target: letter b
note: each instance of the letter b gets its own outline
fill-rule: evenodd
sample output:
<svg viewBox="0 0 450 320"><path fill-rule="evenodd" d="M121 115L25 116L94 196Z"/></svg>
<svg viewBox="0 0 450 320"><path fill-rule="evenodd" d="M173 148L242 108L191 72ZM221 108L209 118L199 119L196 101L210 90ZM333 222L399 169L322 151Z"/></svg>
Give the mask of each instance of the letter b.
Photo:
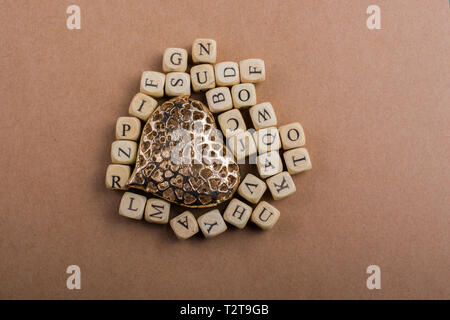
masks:
<svg viewBox="0 0 450 320"><path fill-rule="evenodd" d="M213 103L217 103L225 101L225 97L223 93L217 93L219 94L212 95L212 99Z"/></svg>

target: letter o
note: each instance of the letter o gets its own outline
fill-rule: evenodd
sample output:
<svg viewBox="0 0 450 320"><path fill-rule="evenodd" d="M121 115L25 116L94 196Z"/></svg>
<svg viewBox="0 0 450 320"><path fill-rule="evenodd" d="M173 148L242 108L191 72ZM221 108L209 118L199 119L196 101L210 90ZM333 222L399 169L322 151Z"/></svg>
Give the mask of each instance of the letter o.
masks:
<svg viewBox="0 0 450 320"><path fill-rule="evenodd" d="M298 140L300 136L300 134L298 130L294 128L292 128L288 131L287 135L289 139L289 140L294 141ZM291 131L294 131L296 135L296 138L294 139L291 138Z"/></svg>
<svg viewBox="0 0 450 320"><path fill-rule="evenodd" d="M245 102L249 100L250 98L250 92L246 89L241 89L238 94L238 98L242 101ZM246 100L245 98L244 100L241 96L241 94L244 90L245 91L247 96Z"/></svg>

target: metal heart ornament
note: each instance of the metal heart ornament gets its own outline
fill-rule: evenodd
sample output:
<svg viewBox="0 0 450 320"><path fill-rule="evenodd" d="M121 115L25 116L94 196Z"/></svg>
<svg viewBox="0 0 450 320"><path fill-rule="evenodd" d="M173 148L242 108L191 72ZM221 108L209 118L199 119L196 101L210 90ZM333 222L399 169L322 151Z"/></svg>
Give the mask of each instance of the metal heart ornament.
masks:
<svg viewBox="0 0 450 320"><path fill-rule="evenodd" d="M220 132L217 130L213 116L204 104L187 96L181 96L170 100L158 106L149 118L143 129L134 170L127 184L128 187L140 189L153 194L173 203L188 207L212 207L231 198L239 185L240 179L239 167L232 156L227 154Z"/></svg>

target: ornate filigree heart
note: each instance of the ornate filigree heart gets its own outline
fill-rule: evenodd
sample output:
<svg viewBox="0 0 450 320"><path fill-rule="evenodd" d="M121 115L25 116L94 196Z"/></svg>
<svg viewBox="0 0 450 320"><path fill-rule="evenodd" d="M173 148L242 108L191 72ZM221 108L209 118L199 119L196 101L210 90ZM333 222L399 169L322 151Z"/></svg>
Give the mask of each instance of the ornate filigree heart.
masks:
<svg viewBox="0 0 450 320"><path fill-rule="evenodd" d="M170 100L157 107L144 126L137 156L135 168L128 182L129 187L141 189L174 203L189 207L211 207L231 198L239 185L240 177L239 167L232 156L227 154L222 138L216 127L213 116L203 103L186 96L182 96Z"/></svg>

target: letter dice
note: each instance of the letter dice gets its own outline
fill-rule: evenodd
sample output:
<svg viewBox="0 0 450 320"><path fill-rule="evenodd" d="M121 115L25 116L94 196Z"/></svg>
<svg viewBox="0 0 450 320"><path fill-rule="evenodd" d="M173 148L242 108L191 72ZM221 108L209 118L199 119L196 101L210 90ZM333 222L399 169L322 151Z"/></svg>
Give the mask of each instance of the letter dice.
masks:
<svg viewBox="0 0 450 320"><path fill-rule="evenodd" d="M200 228L202 232L206 238L211 238L216 236L226 231L227 227L225 223L219 210L215 209L208 212L199 217L197 221Z"/></svg>
<svg viewBox="0 0 450 320"><path fill-rule="evenodd" d="M184 240L189 238L196 234L199 230L197 222L194 215L190 211L186 211L181 214L177 216L170 220L170 225L175 234L178 239Z"/></svg>
<svg viewBox="0 0 450 320"><path fill-rule="evenodd" d="M265 65L263 59L248 59L240 61L239 65L241 82L244 83L256 83L261 82L265 80Z"/></svg>
<svg viewBox="0 0 450 320"><path fill-rule="evenodd" d="M276 174L282 172L283 166L281 158L278 151L270 151L270 152L259 155L256 159L257 168L260 176L264 179L271 176Z"/></svg>
<svg viewBox="0 0 450 320"><path fill-rule="evenodd" d="M140 91L143 93L151 96L157 98L163 97L164 94L165 74L159 72L149 71L144 71L141 78Z"/></svg>
<svg viewBox="0 0 450 320"><path fill-rule="evenodd" d="M135 117L119 117L116 123L116 139L130 140L134 140L135 141L139 139L141 131L141 123L139 119Z"/></svg>
<svg viewBox="0 0 450 320"><path fill-rule="evenodd" d="M246 225L251 215L252 211L252 207L248 205L242 201L235 198L231 200L224 213L224 220L238 228L243 229Z"/></svg>
<svg viewBox="0 0 450 320"><path fill-rule="evenodd" d="M277 222L280 216L280 211L266 201L262 201L254 208L251 218L252 222L253 222L263 230L268 230L272 228Z"/></svg>
<svg viewBox="0 0 450 320"><path fill-rule="evenodd" d="M223 113L218 116L218 121L222 131L224 135L228 138L236 134L246 131L246 126L244 120L240 111L236 109L232 109Z"/></svg>
<svg viewBox="0 0 450 320"><path fill-rule="evenodd" d="M234 106L238 109L247 107L255 105L257 102L255 86L251 83L244 83L242 84L238 84L233 86L231 90L233 102Z"/></svg>
<svg viewBox="0 0 450 320"><path fill-rule="evenodd" d="M255 138L258 150L260 154L270 151L275 151L280 149L281 147L281 143L279 133L276 127L268 127L270 128L266 128L258 130L255 134Z"/></svg>
<svg viewBox="0 0 450 320"><path fill-rule="evenodd" d="M129 109L129 114L138 118L144 121L148 121L147 120L153 111L156 107L158 103L155 99L149 96L142 93L137 93L133 98L130 104Z"/></svg>
<svg viewBox="0 0 450 320"><path fill-rule="evenodd" d="M304 131L300 123L296 122L289 124L285 125L278 128L280 134L283 147L284 150L288 150L294 148L300 147L304 145L306 141Z"/></svg>
<svg viewBox="0 0 450 320"><path fill-rule="evenodd" d="M186 50L182 48L167 48L164 53L162 67L164 72L185 72L187 68L188 60L188 55Z"/></svg>
<svg viewBox="0 0 450 320"><path fill-rule="evenodd" d="M280 200L296 192L296 187L291 176L288 172L284 171L267 179L266 182L272 195L275 200Z"/></svg>
<svg viewBox="0 0 450 320"><path fill-rule="evenodd" d="M217 45L215 40L211 39L196 39L192 46L192 59L195 64L200 63L208 63L213 64L216 62L217 50Z"/></svg>
<svg viewBox="0 0 450 320"><path fill-rule="evenodd" d="M277 124L277 120L275 112L271 103L269 102L265 102L256 105L250 108L249 112L255 129L257 130L269 127L275 127Z"/></svg>
<svg viewBox="0 0 450 320"><path fill-rule="evenodd" d="M238 163L243 162L239 160L242 160L246 157L257 153L256 145L253 137L249 131L244 131L246 132L239 133L229 138L228 144Z"/></svg>
<svg viewBox="0 0 450 320"><path fill-rule="evenodd" d="M233 105L230 90L228 87L217 87L210 90L206 92L206 97L209 109L213 113L219 113L233 108Z"/></svg>
<svg viewBox="0 0 450 320"><path fill-rule="evenodd" d="M132 219L141 220L143 216L144 209L146 204L146 197L141 195L130 192L125 192L122 197L119 208L119 214Z"/></svg>
<svg viewBox="0 0 450 320"><path fill-rule="evenodd" d="M123 140L117 140L112 143L111 150L111 157L112 163L117 164L131 164L135 163L136 159L137 149L137 144L135 141Z"/></svg>
<svg viewBox="0 0 450 320"><path fill-rule="evenodd" d="M216 86L215 82L215 78L213 66L209 64L203 64L197 65L192 67L190 71L192 86L194 92L198 92L203 91L214 88Z"/></svg>
<svg viewBox="0 0 450 320"><path fill-rule="evenodd" d="M164 224L168 223L170 210L170 203L161 199L157 198L149 198L147 202L145 209L145 213L144 217L147 222L160 224Z"/></svg>
<svg viewBox="0 0 450 320"><path fill-rule="evenodd" d="M235 85L240 83L239 67L237 63L233 62L219 62L214 67L215 71L216 83L219 86L230 86Z"/></svg>
<svg viewBox="0 0 450 320"><path fill-rule="evenodd" d="M310 170L312 166L309 154L306 148L297 148L284 152L283 156L285 160L286 166L290 174L295 174L299 173L303 171Z"/></svg>
<svg viewBox="0 0 450 320"><path fill-rule="evenodd" d="M189 74L181 72L171 72L166 74L165 91L167 96L171 96L190 95L191 93L190 77Z"/></svg>
<svg viewBox="0 0 450 320"><path fill-rule="evenodd" d="M130 166L126 165L114 164L110 164L107 169L106 174L105 183L107 188L111 189L126 190L126 184L130 176L131 171Z"/></svg>
<svg viewBox="0 0 450 320"><path fill-rule="evenodd" d="M239 186L238 189L238 194L248 201L254 204L258 203L265 192L267 188L267 186L265 182L254 175L249 173L246 176Z"/></svg>

